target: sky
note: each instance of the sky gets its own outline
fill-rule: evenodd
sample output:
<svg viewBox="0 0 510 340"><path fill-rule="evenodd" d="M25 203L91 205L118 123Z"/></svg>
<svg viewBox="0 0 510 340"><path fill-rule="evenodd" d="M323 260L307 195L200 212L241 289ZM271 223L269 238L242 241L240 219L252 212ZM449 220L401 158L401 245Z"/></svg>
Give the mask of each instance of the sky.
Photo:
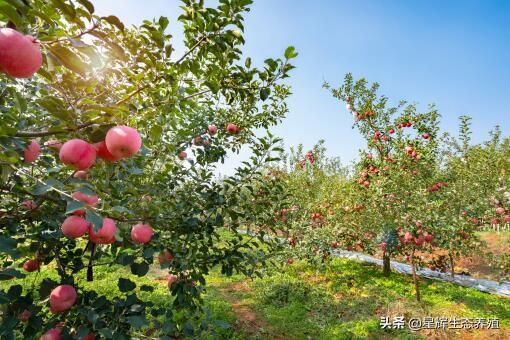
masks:
<svg viewBox="0 0 510 340"><path fill-rule="evenodd" d="M395 103L402 99L417 103L425 110L428 104L435 104L442 117L441 129L454 134L458 131L458 117L462 115L472 116L473 142L481 142L488 138L488 132L496 125L500 125L504 135L508 135L510 124L507 103L510 98L510 0L451 0L447 1L427 0L255 0L249 12L245 14L245 45L242 51L260 65L267 57L282 57L286 46L294 45L300 56L293 61L296 66L287 82L292 88L293 95L288 100L289 112L286 119L271 131L284 138L286 147L302 144L309 150L319 139L324 139L328 157L340 157L344 165L356 159L359 151L365 144L356 130L352 129L352 115L346 111L345 105L332 97L321 85L327 80L333 87L339 86L347 72L352 72L355 78L365 77L369 82L378 82L381 86L380 92ZM169 30L175 39L176 54L183 53L182 28L176 20L181 11L179 0L94 0L97 13L102 15L115 14L127 25L140 24L143 20L166 15L172 21ZM235 156L220 169L223 174L229 174L247 154L246 150ZM215 2L206 0L213 7Z"/></svg>

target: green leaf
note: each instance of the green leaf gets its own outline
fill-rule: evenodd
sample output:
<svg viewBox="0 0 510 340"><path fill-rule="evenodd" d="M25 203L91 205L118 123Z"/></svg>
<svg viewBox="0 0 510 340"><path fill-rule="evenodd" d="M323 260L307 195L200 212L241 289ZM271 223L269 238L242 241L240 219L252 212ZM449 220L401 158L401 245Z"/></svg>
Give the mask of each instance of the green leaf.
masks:
<svg viewBox="0 0 510 340"><path fill-rule="evenodd" d="M147 325L147 320L142 316L134 315L136 316L129 316L127 319L130 324L133 328L138 329L146 325Z"/></svg>
<svg viewBox="0 0 510 340"><path fill-rule="evenodd" d="M62 65L73 71L78 73L83 76L88 71L89 67L86 63L81 60L76 53L61 45L54 45L49 47L50 52L60 61Z"/></svg>
<svg viewBox="0 0 510 340"><path fill-rule="evenodd" d="M81 209L85 207L86 206L85 202L73 200L67 202L66 212L64 213L68 214Z"/></svg>
<svg viewBox="0 0 510 340"><path fill-rule="evenodd" d="M298 56L298 53L296 51L294 46L289 46L285 51L284 55L286 59L292 59Z"/></svg>
<svg viewBox="0 0 510 340"><path fill-rule="evenodd" d="M50 279L45 279L40 283L39 288L39 294L41 299L44 299L49 296L52 290L57 286L57 282L54 281Z"/></svg>
<svg viewBox="0 0 510 340"><path fill-rule="evenodd" d="M76 0L81 4L87 9L90 14L93 14L95 10L94 6L93 5L90 1L86 0Z"/></svg>
<svg viewBox="0 0 510 340"><path fill-rule="evenodd" d="M15 8L10 5L6 3L2 2L1 4L0 2L0 14L4 14L9 20L13 22L16 27L17 30L22 31L24 26L23 23L21 16L20 16Z"/></svg>
<svg viewBox="0 0 510 340"><path fill-rule="evenodd" d="M87 210L85 216L87 221L93 224L93 229L96 233L102 226L103 222L103 218L92 210Z"/></svg>
<svg viewBox="0 0 510 340"><path fill-rule="evenodd" d="M133 255L125 254L127 253L122 253L117 257L116 262L119 264L124 265L124 266L133 264L135 258Z"/></svg>
<svg viewBox="0 0 510 340"><path fill-rule="evenodd" d="M4 253L8 254L14 258L16 259L20 257L21 255L19 251L17 249L17 241L13 239L8 237L9 236L0 235L0 253Z"/></svg>
<svg viewBox="0 0 510 340"><path fill-rule="evenodd" d="M271 90L269 87L265 87L260 90L260 97L262 101L264 101L269 97Z"/></svg>
<svg viewBox="0 0 510 340"><path fill-rule="evenodd" d="M121 292L128 292L133 290L136 288L136 284L132 281L128 279L123 278L119 278L118 281L118 286Z"/></svg>
<svg viewBox="0 0 510 340"><path fill-rule="evenodd" d="M110 16L104 17L102 17L102 18L111 24L117 27L119 30L124 31L125 28L123 23L122 23L118 17L111 15Z"/></svg>
<svg viewBox="0 0 510 340"><path fill-rule="evenodd" d="M132 274L136 275L141 277L142 276L146 275L149 269L149 267L147 263L143 262L141 263L133 263L131 266L131 270Z"/></svg>
<svg viewBox="0 0 510 340"><path fill-rule="evenodd" d="M149 285L142 285L140 288L141 291L149 292L153 292L154 291L154 287L153 287Z"/></svg>
<svg viewBox="0 0 510 340"><path fill-rule="evenodd" d="M7 293L10 298L13 299L19 298L22 294L22 286L20 285L14 285L10 287Z"/></svg>
<svg viewBox="0 0 510 340"><path fill-rule="evenodd" d="M0 281L9 280L14 278L18 278L20 279L25 277L26 275L19 271L13 268L8 268L4 270L0 270Z"/></svg>

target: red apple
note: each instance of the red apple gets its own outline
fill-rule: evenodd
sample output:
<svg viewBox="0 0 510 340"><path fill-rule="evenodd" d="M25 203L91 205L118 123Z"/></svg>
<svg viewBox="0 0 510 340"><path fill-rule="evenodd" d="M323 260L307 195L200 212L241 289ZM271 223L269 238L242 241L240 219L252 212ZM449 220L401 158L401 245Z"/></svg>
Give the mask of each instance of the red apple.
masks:
<svg viewBox="0 0 510 340"><path fill-rule="evenodd" d="M428 242L429 243L433 241L434 239L434 235L430 234L426 234L428 235L425 235L425 242Z"/></svg>
<svg viewBox="0 0 510 340"><path fill-rule="evenodd" d="M132 227L131 233L131 237L132 241L136 243L143 244L150 242L151 239L154 233L154 232L151 226L147 224L137 224Z"/></svg>
<svg viewBox="0 0 510 340"><path fill-rule="evenodd" d="M88 206L93 207L97 206L98 200L98 196L96 195L87 195L81 192L74 192L71 197L75 200L83 202ZM72 213L75 215L84 215L86 211L82 210L77 210Z"/></svg>
<svg viewBox="0 0 510 340"><path fill-rule="evenodd" d="M57 150L60 150L63 144L59 140L53 139L51 140L49 140L46 142L44 144L45 147Z"/></svg>
<svg viewBox="0 0 510 340"><path fill-rule="evenodd" d="M384 252L386 252L387 248L387 243L385 242L381 242L379 246L380 246L380 249Z"/></svg>
<svg viewBox="0 0 510 340"><path fill-rule="evenodd" d="M73 166L77 170L85 170L89 168L94 164L96 157L96 151L94 147L85 141L80 139L72 139L72 140L65 142L61 148L59 154L60 159L64 164Z"/></svg>
<svg viewBox="0 0 510 340"><path fill-rule="evenodd" d="M74 178L77 178L85 180L88 178L88 173L87 171L83 171L79 170L81 171L76 171L73 175Z"/></svg>
<svg viewBox="0 0 510 340"><path fill-rule="evenodd" d="M410 232L406 232L404 236L404 243L410 243L413 239L413 237L411 233Z"/></svg>
<svg viewBox="0 0 510 340"><path fill-rule="evenodd" d="M117 230L115 223L112 219L108 218L104 218L102 227L96 232L94 230L92 225L89 226L90 241L96 244L111 244L115 242L115 234Z"/></svg>
<svg viewBox="0 0 510 340"><path fill-rule="evenodd" d="M331 244L331 248L336 249L337 249L339 244L338 243L337 241L333 241Z"/></svg>
<svg viewBox="0 0 510 340"><path fill-rule="evenodd" d="M27 163L32 163L38 159L40 152L40 146L37 141L34 140L33 139L24 151L24 161Z"/></svg>
<svg viewBox="0 0 510 340"><path fill-rule="evenodd" d="M61 340L61 329L55 328L53 329L51 329L44 333L39 339L40 340Z"/></svg>
<svg viewBox="0 0 510 340"><path fill-rule="evenodd" d="M23 265L23 269L28 272L33 272L39 269L40 268L40 264L37 260L31 259L29 260L27 260Z"/></svg>
<svg viewBox="0 0 510 340"><path fill-rule="evenodd" d="M90 332L89 333L80 339L85 340L95 340L95 336L94 333Z"/></svg>
<svg viewBox="0 0 510 340"><path fill-rule="evenodd" d="M32 314L29 310L26 309L18 315L18 319L22 322L26 322L28 321Z"/></svg>
<svg viewBox="0 0 510 340"><path fill-rule="evenodd" d="M171 274L168 279L168 288L171 289L173 284L178 281L178 276L173 274Z"/></svg>
<svg viewBox="0 0 510 340"><path fill-rule="evenodd" d="M510 222L510 215L505 215L503 218L505 222Z"/></svg>
<svg viewBox="0 0 510 340"><path fill-rule="evenodd" d="M501 215L505 214L506 212L505 208L501 207L497 207L496 209L496 213L500 214Z"/></svg>
<svg viewBox="0 0 510 340"><path fill-rule="evenodd" d="M288 260L287 258L287 263L288 265L292 265L294 262L295 261L291 258L289 258Z"/></svg>
<svg viewBox="0 0 510 340"><path fill-rule="evenodd" d="M236 125L232 123L228 123L227 126L227 132L230 134L237 134L239 131L237 125Z"/></svg>
<svg viewBox="0 0 510 340"><path fill-rule="evenodd" d="M42 56L39 43L31 36L23 34L10 28L0 28L0 71L12 77L19 78L29 78L38 71L42 64Z"/></svg>
<svg viewBox="0 0 510 340"><path fill-rule="evenodd" d="M37 208L37 204L32 200L24 200L21 204L21 205L23 209L28 211L33 210Z"/></svg>
<svg viewBox="0 0 510 340"><path fill-rule="evenodd" d="M217 132L217 126L213 124L212 124L208 126L208 133L212 136L216 134Z"/></svg>
<svg viewBox="0 0 510 340"><path fill-rule="evenodd" d="M187 153L185 151L181 151L178 156L179 159L181 160L185 160L187 157Z"/></svg>
<svg viewBox="0 0 510 340"><path fill-rule="evenodd" d="M158 256L158 260L160 264L167 263L173 261L174 257L171 251L166 249L165 250L161 252Z"/></svg>
<svg viewBox="0 0 510 340"><path fill-rule="evenodd" d="M67 217L64 221L61 226L61 230L64 235L70 238L77 238L82 236L88 231L89 227L89 222L84 218L77 216L74 215Z"/></svg>
<svg viewBox="0 0 510 340"><path fill-rule="evenodd" d="M52 290L49 299L51 313L57 313L69 310L75 303L77 299L77 295L76 291L74 287L69 285L61 285Z"/></svg>
<svg viewBox="0 0 510 340"><path fill-rule="evenodd" d="M429 139L430 135L429 133L424 133L423 135L422 133L422 138L425 139Z"/></svg>
<svg viewBox="0 0 510 340"><path fill-rule="evenodd" d="M395 131L392 127L388 132L391 134L393 134Z"/></svg>
<svg viewBox="0 0 510 340"><path fill-rule="evenodd" d="M94 146L97 152L98 156L106 161L113 162L120 160L123 157L117 157L111 154L106 145L106 141L100 141L102 142L95 143Z"/></svg>
<svg viewBox="0 0 510 340"><path fill-rule="evenodd" d="M121 125L111 128L107 133L105 139L106 146L108 150L114 157L121 158L125 158L134 156L140 149L142 144L141 138L138 132L134 129L130 127Z"/></svg>

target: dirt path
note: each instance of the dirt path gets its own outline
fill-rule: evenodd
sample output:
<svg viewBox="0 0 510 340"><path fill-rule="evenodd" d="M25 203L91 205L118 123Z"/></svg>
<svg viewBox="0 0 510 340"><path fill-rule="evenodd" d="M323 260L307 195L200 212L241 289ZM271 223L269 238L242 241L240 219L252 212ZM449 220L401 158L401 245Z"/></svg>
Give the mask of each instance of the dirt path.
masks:
<svg viewBox="0 0 510 340"><path fill-rule="evenodd" d="M239 300L235 295L240 292L247 293L251 290L245 282L235 282L225 286L220 289L222 295L230 304L238 322L241 329L252 336L259 335L266 332L269 326L265 320L258 318L254 311L244 302Z"/></svg>

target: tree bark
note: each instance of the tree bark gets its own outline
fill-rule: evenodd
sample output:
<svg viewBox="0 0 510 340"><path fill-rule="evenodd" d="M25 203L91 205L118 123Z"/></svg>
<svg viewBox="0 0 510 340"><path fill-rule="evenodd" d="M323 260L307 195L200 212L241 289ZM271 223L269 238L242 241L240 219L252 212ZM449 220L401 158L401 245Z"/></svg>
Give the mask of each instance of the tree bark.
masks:
<svg viewBox="0 0 510 340"><path fill-rule="evenodd" d="M455 274L454 263L454 259L452 254L450 250L449 254L450 266L451 271L451 275L452 279L454 278Z"/></svg>
<svg viewBox="0 0 510 340"><path fill-rule="evenodd" d="M416 273L416 270L414 260L414 251L411 256L411 263L412 275L415 288L416 298L419 303L421 300L419 285L418 281L418 277Z"/></svg>
<svg viewBox="0 0 510 340"><path fill-rule="evenodd" d="M95 252L95 244L93 243L91 243L91 250L89 262L87 270L87 281L92 282L93 280L93 259Z"/></svg>
<svg viewBox="0 0 510 340"><path fill-rule="evenodd" d="M385 252L383 255L383 276L388 277L389 277L391 273L391 269L390 256Z"/></svg>

